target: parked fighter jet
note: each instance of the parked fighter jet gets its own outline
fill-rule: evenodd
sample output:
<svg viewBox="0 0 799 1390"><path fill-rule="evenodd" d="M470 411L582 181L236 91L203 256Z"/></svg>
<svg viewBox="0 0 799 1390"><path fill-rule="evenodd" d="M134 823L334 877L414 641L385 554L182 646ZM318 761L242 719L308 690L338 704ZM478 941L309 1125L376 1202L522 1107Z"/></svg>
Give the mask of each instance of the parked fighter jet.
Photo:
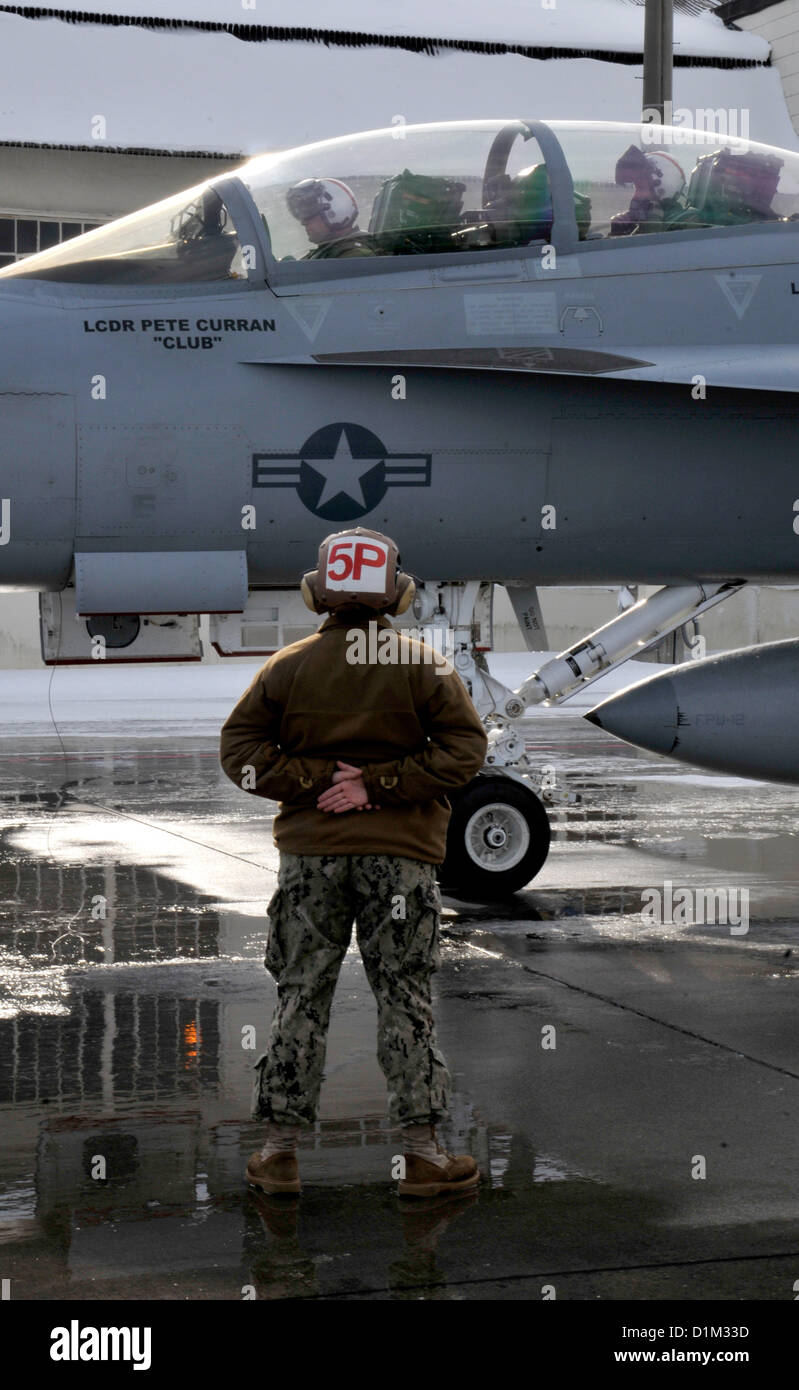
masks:
<svg viewBox="0 0 799 1390"><path fill-rule="evenodd" d="M476 894L497 895L528 882L546 857L550 834L516 722L534 700L558 701L751 581L784 583L799 576L796 434L799 406L799 153L681 128L516 120L392 127L258 158L237 170L0 271L2 532L0 584L39 590L45 660L91 660L99 643L108 659L198 657L197 612L211 612L214 640L224 653L258 650L242 638L280 589L293 585L324 534L357 521L400 538L405 566L419 576L415 621L454 630L454 658L491 730L488 766L455 805L445 878ZM507 584L530 649L540 648L537 584L643 584L663 587L509 691L485 671L478 623L492 581ZM765 678L776 734L760 763L715 726L714 764L771 777L780 745L798 780L795 668L782 659L746 667L753 711ZM709 713L729 669L721 658L710 681L692 685L696 714ZM629 727L644 742L640 701ZM625 734L624 710L607 723Z"/></svg>

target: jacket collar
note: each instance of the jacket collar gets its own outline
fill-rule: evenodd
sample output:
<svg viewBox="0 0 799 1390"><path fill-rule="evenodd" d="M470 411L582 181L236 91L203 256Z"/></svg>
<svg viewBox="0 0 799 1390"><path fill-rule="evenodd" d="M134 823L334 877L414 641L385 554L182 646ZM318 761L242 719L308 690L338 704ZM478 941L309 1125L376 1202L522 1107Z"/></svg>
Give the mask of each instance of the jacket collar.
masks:
<svg viewBox="0 0 799 1390"><path fill-rule="evenodd" d="M372 610L363 609L356 611L330 613L317 631L323 632L332 628L349 628L368 627L370 622L375 622L379 628L393 628L393 625L387 617Z"/></svg>

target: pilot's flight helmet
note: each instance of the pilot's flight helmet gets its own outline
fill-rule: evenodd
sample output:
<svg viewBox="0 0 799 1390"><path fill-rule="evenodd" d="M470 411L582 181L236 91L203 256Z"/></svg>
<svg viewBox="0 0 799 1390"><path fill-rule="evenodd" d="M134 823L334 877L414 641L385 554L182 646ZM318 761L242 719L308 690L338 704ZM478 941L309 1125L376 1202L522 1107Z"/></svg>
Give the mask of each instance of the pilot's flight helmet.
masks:
<svg viewBox="0 0 799 1390"><path fill-rule="evenodd" d="M350 607L366 607L382 613L401 614L408 609L415 595L415 584L412 578L400 570L400 556L395 542L380 532L360 527L354 527L325 537L320 545L317 568L303 575L301 585L302 598L311 610L320 613Z"/></svg>
<svg viewBox="0 0 799 1390"><path fill-rule="evenodd" d="M359 209L353 192L344 182L333 178L309 179L301 181L288 190L286 197L289 210L296 219L304 224L316 216L320 217L331 232L344 234L356 223Z"/></svg>
<svg viewBox="0 0 799 1390"><path fill-rule="evenodd" d="M633 184L639 187L645 180L650 186L654 197L660 201L665 201L678 197L683 191L686 181L684 172L677 160L673 156L662 151L650 152L645 153L635 146L630 146L619 159L616 164L615 181L617 185Z"/></svg>
<svg viewBox="0 0 799 1390"><path fill-rule="evenodd" d="M663 152L648 154L647 159L653 170L653 185L655 194L660 200L664 201L678 197L685 189L686 177L682 168L674 157Z"/></svg>

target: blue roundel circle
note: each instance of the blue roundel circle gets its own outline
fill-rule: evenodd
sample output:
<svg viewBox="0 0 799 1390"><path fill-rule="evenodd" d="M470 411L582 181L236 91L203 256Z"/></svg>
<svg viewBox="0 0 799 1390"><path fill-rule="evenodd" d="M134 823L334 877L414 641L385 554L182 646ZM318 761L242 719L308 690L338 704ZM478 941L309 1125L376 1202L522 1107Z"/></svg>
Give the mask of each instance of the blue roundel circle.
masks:
<svg viewBox="0 0 799 1390"><path fill-rule="evenodd" d="M299 449L300 474L297 492L304 505L317 516L327 521L350 521L364 516L378 505L386 493L386 447L370 429L351 422L336 422L316 430Z"/></svg>

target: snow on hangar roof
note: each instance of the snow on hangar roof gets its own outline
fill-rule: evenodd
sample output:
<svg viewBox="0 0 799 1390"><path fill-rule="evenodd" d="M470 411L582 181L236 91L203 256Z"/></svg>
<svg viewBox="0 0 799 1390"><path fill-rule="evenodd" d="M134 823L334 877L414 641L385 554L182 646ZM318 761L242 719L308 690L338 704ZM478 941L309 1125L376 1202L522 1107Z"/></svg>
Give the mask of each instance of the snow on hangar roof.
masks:
<svg viewBox="0 0 799 1390"><path fill-rule="evenodd" d="M54 7L0 4L0 41L5 61L0 143L246 155L388 124L399 114L410 123L503 114L586 119L636 119L640 113L643 10L636 0L558 0L555 9L544 9L540 0L493 0L489 16L476 0L411 0L339 0L332 31L328 0L293 0L287 29L285 5L274 0L217 0L96 0L93 9L67 1ZM769 47L758 35L727 29L713 13L675 15L675 106L748 109L751 138L792 146L796 144L777 72L768 65ZM99 114L105 119L105 140L96 140L92 119Z"/></svg>
<svg viewBox="0 0 799 1390"><path fill-rule="evenodd" d="M294 37L326 34L331 42L396 41L424 44L471 43L487 46L504 45L577 52L641 54L643 38L643 0L553 0L551 9L541 0L493 0L487 18L485 5L471 0L404 0L401 7L393 0L339 0L332 12L328 0L293 0L287 12L284 0L90 0L86 3L59 0L53 5L2 4L0 10L30 18L49 16L68 18L73 22L133 25L218 27L255 41L277 39L280 33ZM768 44L756 34L727 28L712 10L722 0L675 0L674 39L676 59L768 61Z"/></svg>

